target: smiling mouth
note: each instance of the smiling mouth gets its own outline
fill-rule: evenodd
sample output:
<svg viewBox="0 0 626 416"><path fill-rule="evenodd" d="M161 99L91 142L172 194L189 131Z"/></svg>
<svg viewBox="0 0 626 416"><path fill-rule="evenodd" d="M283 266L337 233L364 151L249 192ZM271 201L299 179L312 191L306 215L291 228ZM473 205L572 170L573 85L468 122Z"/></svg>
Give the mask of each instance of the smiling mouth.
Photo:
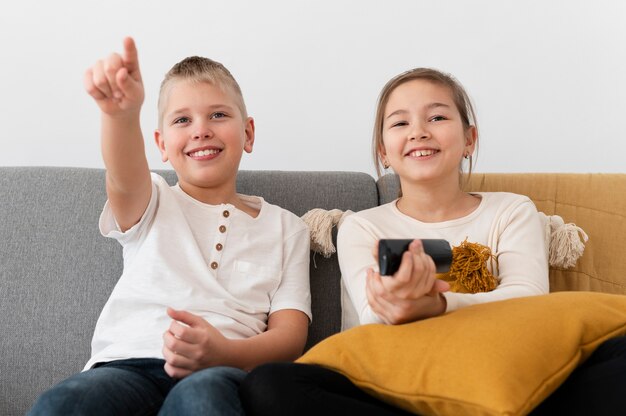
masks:
<svg viewBox="0 0 626 416"><path fill-rule="evenodd" d="M439 152L439 150L429 149L427 150L415 150L407 154L409 155L406 156L413 157L421 157L430 156L434 154Z"/></svg>
<svg viewBox="0 0 626 416"><path fill-rule="evenodd" d="M198 158L215 155L221 152L221 150L219 149L203 149L205 150L200 150L192 152L189 152L188 155L189 156L193 158Z"/></svg>

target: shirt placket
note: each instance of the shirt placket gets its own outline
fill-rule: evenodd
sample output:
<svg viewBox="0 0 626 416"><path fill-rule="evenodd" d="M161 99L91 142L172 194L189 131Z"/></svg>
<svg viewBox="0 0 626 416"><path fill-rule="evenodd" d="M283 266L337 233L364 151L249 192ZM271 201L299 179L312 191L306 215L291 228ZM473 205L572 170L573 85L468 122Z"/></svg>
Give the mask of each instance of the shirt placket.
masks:
<svg viewBox="0 0 626 416"><path fill-rule="evenodd" d="M222 254L225 248L228 233L230 229L230 219L232 210L228 207L225 207L222 211L220 218L217 224L218 230L211 253L211 260L209 265L216 275L218 274L221 267Z"/></svg>

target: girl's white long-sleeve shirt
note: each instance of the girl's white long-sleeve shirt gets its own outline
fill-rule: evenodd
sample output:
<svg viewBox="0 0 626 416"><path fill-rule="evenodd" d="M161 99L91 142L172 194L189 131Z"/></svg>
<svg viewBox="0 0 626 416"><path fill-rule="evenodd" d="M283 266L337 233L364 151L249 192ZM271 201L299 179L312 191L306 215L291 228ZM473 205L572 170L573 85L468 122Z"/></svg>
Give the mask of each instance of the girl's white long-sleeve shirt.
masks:
<svg viewBox="0 0 626 416"><path fill-rule="evenodd" d="M447 312L474 304L548 293L549 289L548 268L548 256L543 229L536 207L528 197L511 193L496 192L492 193L474 193L482 198L479 206L469 215L453 220L434 223L421 222L400 212L397 207L397 200L381 206L366 210L347 216L339 229L337 243L338 258L344 285L361 324L383 322L370 308L366 294L366 272L368 268L378 269L372 250L377 240L384 238L420 239L431 238L445 239L453 246L459 246L464 240L488 246L497 259L497 267L487 266L499 283L494 291L473 294L446 292Z"/></svg>

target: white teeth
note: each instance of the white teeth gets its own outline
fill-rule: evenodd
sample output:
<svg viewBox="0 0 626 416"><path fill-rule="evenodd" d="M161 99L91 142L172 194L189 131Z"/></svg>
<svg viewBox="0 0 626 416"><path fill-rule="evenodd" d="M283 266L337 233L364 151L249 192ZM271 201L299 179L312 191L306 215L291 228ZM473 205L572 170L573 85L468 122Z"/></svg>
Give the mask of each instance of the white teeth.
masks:
<svg viewBox="0 0 626 416"><path fill-rule="evenodd" d="M411 151L410 156L415 157L423 156L427 156L431 155L435 153L435 150L416 150L412 152Z"/></svg>
<svg viewBox="0 0 626 416"><path fill-rule="evenodd" d="M206 149L204 150L197 151L195 152L189 153L189 156L194 157L199 157L206 156L219 153L219 150L215 149Z"/></svg>

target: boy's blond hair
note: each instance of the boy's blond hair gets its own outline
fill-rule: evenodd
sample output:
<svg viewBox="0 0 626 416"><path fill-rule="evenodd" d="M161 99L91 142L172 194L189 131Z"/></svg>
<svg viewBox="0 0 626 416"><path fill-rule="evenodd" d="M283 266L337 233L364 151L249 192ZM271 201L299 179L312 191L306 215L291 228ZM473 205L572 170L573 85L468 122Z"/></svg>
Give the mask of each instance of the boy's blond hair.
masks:
<svg viewBox="0 0 626 416"><path fill-rule="evenodd" d="M239 85L230 72L225 66L218 62L204 57L196 56L192 56L184 59L173 66L166 74L161 84L159 93L158 104L159 128L161 128L169 90L169 86L176 80L187 80L195 82L206 82L225 90L229 90L233 94L244 121L247 119L247 111L241 90Z"/></svg>

